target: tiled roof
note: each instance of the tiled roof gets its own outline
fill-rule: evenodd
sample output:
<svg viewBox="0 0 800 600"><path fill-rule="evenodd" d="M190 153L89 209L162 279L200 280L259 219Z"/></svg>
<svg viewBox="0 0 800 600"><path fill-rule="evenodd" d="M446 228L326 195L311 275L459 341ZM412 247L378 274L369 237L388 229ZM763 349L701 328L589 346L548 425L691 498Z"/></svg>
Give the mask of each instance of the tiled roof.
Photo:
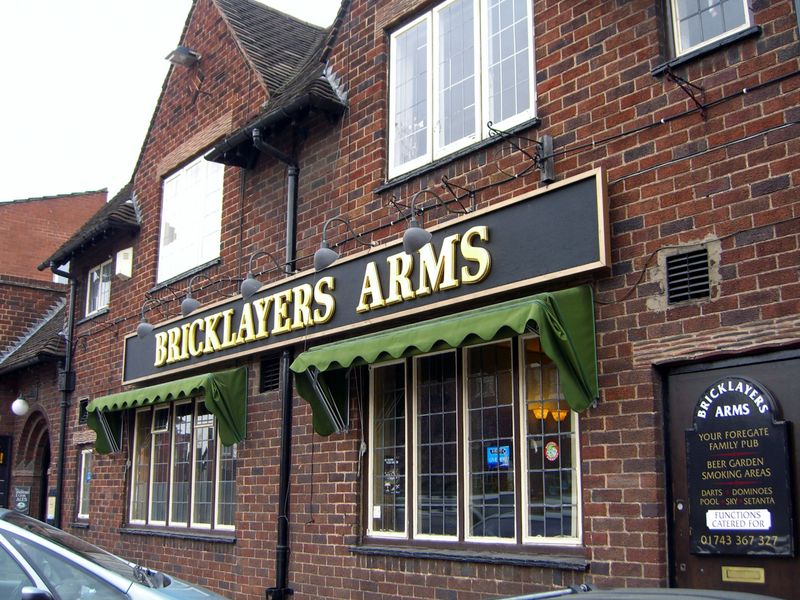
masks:
<svg viewBox="0 0 800 600"><path fill-rule="evenodd" d="M51 263L62 265L69 261L71 256L87 245L113 232L132 231L137 231L139 227L139 221L132 193L132 184L128 183L107 203L98 211L68 240L51 256L38 266L39 270L43 270L49 267Z"/></svg>
<svg viewBox="0 0 800 600"><path fill-rule="evenodd" d="M248 17L238 19L238 26L229 14L228 19L245 51L267 82L270 96L262 112L258 117L218 144L206 155L207 159L238 166L250 166L256 154L251 138L253 129L277 127L284 121L305 116L311 109L339 116L346 109L346 99L337 89L334 78L326 70L325 60L347 2L345 1L332 28L323 30L249 0L215 0L224 10ZM286 33L306 29L306 37ZM277 48L282 43L288 44L285 48ZM280 40L272 37L280 32Z"/></svg>
<svg viewBox="0 0 800 600"><path fill-rule="evenodd" d="M221 11L233 31L243 51L265 82L270 94L274 93L294 77L298 69L307 59L310 51L318 46L326 37L327 30L299 20L253 0L215 0Z"/></svg>
<svg viewBox="0 0 800 600"><path fill-rule="evenodd" d="M65 304L63 301L50 313L19 342L17 346L13 348L4 356L0 356L0 374L6 373L38 363L61 359L65 356L66 347L64 337L59 333L64 329L65 317Z"/></svg>

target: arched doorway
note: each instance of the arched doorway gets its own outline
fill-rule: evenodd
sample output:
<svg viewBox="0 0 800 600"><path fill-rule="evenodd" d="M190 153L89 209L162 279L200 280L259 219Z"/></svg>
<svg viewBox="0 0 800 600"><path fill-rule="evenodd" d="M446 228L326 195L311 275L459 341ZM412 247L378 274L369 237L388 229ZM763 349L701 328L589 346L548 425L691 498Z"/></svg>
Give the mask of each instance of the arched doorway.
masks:
<svg viewBox="0 0 800 600"><path fill-rule="evenodd" d="M29 488L28 515L43 521L47 519L47 500L49 485L49 475L51 460L49 426L45 414L39 411L34 411L30 415L24 425L20 437L12 478L14 489Z"/></svg>

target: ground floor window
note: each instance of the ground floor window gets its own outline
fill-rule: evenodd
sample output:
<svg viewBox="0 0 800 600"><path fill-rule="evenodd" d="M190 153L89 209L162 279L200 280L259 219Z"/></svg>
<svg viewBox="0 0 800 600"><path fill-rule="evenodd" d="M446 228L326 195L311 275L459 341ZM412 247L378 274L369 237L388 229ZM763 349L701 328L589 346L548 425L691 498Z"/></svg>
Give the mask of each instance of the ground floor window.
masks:
<svg viewBox="0 0 800 600"><path fill-rule="evenodd" d="M78 472L79 476L78 487L78 504L77 519L89 519L90 495L89 493L92 476L92 468L93 450L90 448L85 448L80 451L79 458L79 467Z"/></svg>
<svg viewBox="0 0 800 600"><path fill-rule="evenodd" d="M216 429L216 418L206 409L204 401L200 398L140 409L135 414L129 518L131 523L185 528L218 529L232 529L234 525L237 445L225 446L220 443Z"/></svg>
<svg viewBox="0 0 800 600"><path fill-rule="evenodd" d="M577 544L580 539L580 502L577 415L566 405L555 365L542 351L537 336L526 336L374 365L370 369L368 533L369 537L516 544Z"/></svg>

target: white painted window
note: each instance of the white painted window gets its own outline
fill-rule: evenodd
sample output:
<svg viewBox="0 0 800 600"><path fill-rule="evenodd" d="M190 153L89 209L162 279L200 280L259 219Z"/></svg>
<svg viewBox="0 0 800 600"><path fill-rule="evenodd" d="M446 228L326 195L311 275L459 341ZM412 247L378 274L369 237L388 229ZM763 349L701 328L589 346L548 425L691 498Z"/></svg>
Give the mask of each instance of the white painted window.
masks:
<svg viewBox="0 0 800 600"><path fill-rule="evenodd" d="M87 281L86 315L89 316L95 314L108 306L110 298L112 271L112 261L109 260L91 269L88 274Z"/></svg>
<svg viewBox="0 0 800 600"><path fill-rule="evenodd" d="M90 506L90 485L92 478L92 473L93 451L90 449L83 449L80 453L78 492L78 510L77 519L88 519Z"/></svg>
<svg viewBox="0 0 800 600"><path fill-rule="evenodd" d="M578 431L578 416L565 404L556 367L542 351L537 336L528 336L460 348L372 366L370 374L367 535L371 537L416 540L441 540L459 543L542 544L578 545L581 540Z"/></svg>
<svg viewBox="0 0 800 600"><path fill-rule="evenodd" d="M223 446L218 438L215 418L206 408L201 398L138 410L136 414L135 423L129 517L130 523L183 528L230 530L234 529L237 446Z"/></svg>
<svg viewBox="0 0 800 600"><path fill-rule="evenodd" d="M530 0L447 0L391 34L390 93L389 177L394 177L454 152L488 136L487 122L499 128L509 127L534 117L533 52L532 13Z"/></svg>
<svg viewBox="0 0 800 600"><path fill-rule="evenodd" d="M735 32L748 28L752 25L752 16L746 0L671 0L672 20L676 55L679 56L721 39Z"/></svg>
<svg viewBox="0 0 800 600"><path fill-rule="evenodd" d="M201 157L165 179L163 184L161 224L158 266L158 282L166 281L220 256L220 241L224 166Z"/></svg>

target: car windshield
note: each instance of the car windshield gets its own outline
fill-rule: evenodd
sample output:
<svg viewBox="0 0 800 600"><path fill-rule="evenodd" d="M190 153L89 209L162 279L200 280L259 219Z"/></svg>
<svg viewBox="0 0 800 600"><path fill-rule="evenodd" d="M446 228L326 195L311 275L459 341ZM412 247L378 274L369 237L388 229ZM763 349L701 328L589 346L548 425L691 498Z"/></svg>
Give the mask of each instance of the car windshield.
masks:
<svg viewBox="0 0 800 600"><path fill-rule="evenodd" d="M107 569L133 582L144 583L154 588L159 581L151 577L143 577L142 572L153 576L152 572L120 558L88 542L54 527L20 513L9 511L2 516L3 520L25 530L33 533L49 541Z"/></svg>

